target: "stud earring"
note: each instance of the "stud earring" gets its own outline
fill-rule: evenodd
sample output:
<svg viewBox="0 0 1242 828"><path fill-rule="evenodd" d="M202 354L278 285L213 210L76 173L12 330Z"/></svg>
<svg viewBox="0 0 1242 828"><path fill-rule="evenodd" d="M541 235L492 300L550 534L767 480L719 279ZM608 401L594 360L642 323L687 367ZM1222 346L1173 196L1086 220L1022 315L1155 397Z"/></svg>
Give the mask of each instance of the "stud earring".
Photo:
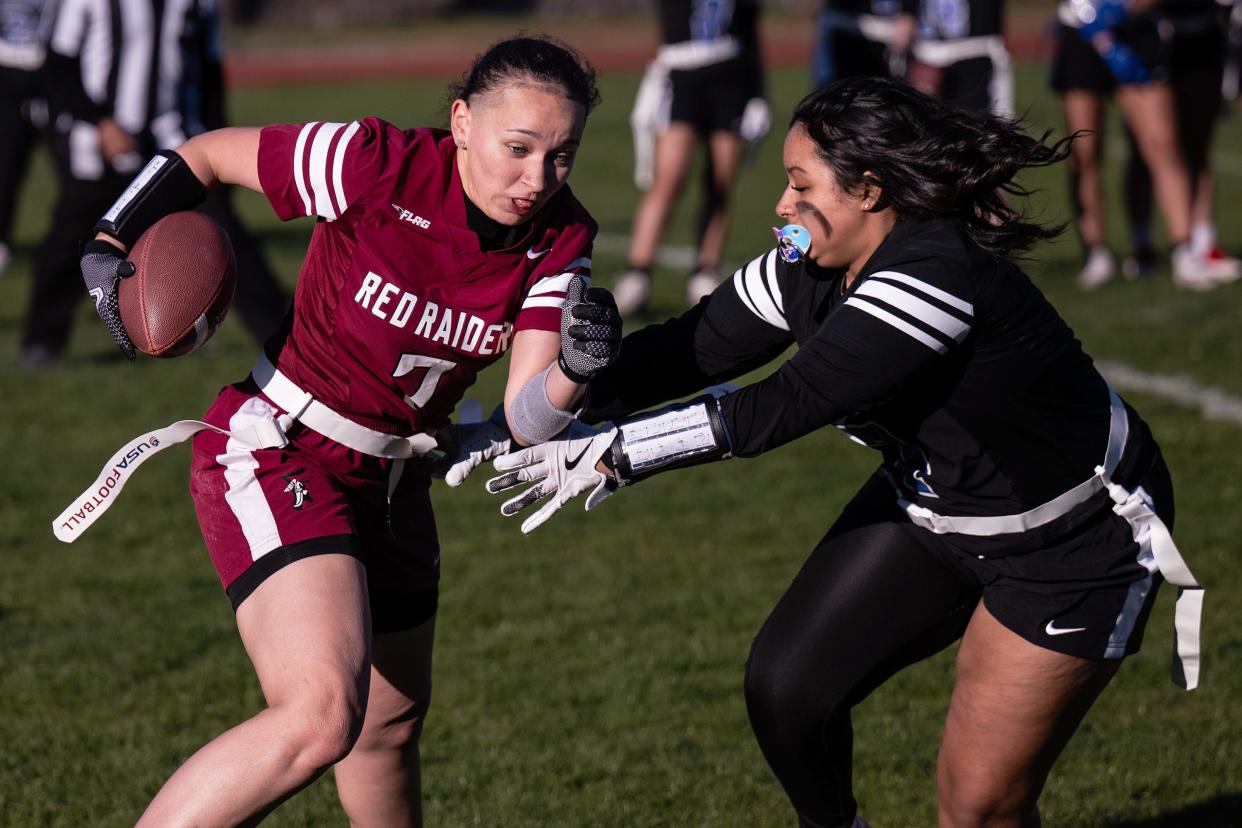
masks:
<svg viewBox="0 0 1242 828"><path fill-rule="evenodd" d="M466 149L466 143L462 140L456 140L455 142L457 147L461 149Z"/></svg>

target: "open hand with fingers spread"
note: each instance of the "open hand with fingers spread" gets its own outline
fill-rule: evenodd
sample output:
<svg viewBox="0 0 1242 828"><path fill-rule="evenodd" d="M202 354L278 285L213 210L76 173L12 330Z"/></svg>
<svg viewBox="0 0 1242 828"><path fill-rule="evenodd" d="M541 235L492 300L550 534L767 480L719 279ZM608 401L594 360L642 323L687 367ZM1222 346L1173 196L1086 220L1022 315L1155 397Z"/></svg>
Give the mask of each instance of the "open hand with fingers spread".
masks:
<svg viewBox="0 0 1242 828"><path fill-rule="evenodd" d="M502 474L489 480L486 485L487 491L493 494L501 493L525 483L535 484L501 505L501 513L509 518L546 497L548 501L522 523L521 532L529 533L546 521L571 499L584 492L590 492L584 507L589 511L614 492L619 487L615 477L599 470L596 466L603 460L606 466L618 431L611 423L598 431L575 421L559 437L548 442L496 457L493 462L494 468Z"/></svg>

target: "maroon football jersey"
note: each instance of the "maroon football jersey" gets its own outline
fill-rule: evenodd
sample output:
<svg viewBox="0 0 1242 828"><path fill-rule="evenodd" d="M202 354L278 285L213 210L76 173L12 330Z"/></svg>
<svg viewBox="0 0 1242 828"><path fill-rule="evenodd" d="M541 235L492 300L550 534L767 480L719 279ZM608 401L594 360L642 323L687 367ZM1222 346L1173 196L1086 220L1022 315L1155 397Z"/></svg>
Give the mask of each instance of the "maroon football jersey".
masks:
<svg viewBox="0 0 1242 828"><path fill-rule="evenodd" d="M375 117L347 124L320 122L265 127L261 134L258 165L262 188L280 218L319 217L298 279L291 319L267 346L268 355L285 375L328 407L364 426L387 433L404 434L441 428L478 371L499 359L521 329L559 331L561 305L572 274L590 275L591 247L598 226L566 187L537 213L520 242L503 250L481 251L478 236L467 227L465 199L450 133L432 129L401 130Z"/></svg>

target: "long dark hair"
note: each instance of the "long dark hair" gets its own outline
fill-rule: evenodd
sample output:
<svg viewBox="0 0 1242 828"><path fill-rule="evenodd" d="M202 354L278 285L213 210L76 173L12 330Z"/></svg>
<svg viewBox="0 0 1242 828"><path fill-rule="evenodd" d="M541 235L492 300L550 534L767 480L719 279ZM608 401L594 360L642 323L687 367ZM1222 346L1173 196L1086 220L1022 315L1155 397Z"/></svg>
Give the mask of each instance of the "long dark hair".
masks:
<svg viewBox="0 0 1242 828"><path fill-rule="evenodd" d="M805 97L796 107L790 125L803 125L842 189L857 195L869 181L882 189L881 203L888 203L902 219L952 218L960 222L973 241L994 255L1004 256L1025 250L1038 241L1053 238L1064 230L1064 225L1041 225L1012 205L1031 193L1013 180L1023 168L1051 165L1068 157L1069 138L1047 145L1048 131L1036 139L1022 132L1019 123L996 116L964 112L918 91L903 82L881 78L862 77L838 80Z"/></svg>
<svg viewBox="0 0 1242 828"><path fill-rule="evenodd" d="M582 104L588 113L600 102L595 70L582 54L563 42L549 36L519 36L496 42L476 58L472 66L463 76L461 82L450 88L450 100L459 98L469 102L473 96L484 95L515 79L542 85L559 87L570 100Z"/></svg>

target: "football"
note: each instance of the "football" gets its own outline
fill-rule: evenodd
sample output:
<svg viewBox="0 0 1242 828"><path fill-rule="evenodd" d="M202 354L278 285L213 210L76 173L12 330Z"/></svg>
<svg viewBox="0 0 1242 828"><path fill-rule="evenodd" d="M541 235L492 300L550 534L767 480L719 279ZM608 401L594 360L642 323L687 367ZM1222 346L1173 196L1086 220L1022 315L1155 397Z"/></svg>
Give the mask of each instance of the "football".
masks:
<svg viewBox="0 0 1242 828"><path fill-rule="evenodd" d="M134 270L133 275L121 279L118 288L119 312L126 329L136 349L151 356L166 358L182 356L196 350L212 335L224 318L233 298L237 279L236 264L231 244L225 232L208 216L196 212L179 212L164 217L146 230L134 244L127 257Z"/></svg>

